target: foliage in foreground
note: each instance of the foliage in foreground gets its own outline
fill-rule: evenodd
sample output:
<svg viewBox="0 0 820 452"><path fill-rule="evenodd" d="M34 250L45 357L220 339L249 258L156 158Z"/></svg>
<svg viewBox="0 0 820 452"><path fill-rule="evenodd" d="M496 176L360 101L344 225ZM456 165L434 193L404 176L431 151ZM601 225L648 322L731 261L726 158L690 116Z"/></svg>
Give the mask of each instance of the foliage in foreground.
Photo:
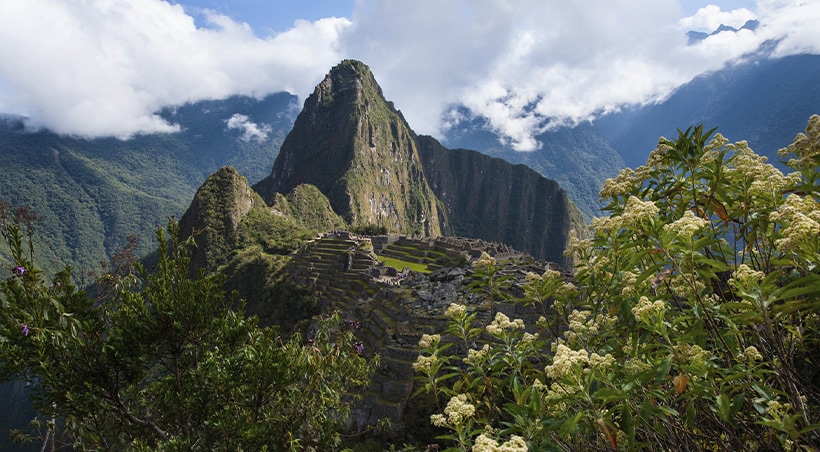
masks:
<svg viewBox="0 0 820 452"><path fill-rule="evenodd" d="M786 176L748 148L746 142L733 143L698 126L679 133L676 141L662 139L644 167L625 170L606 183L601 194L611 215L591 222L589 239L575 241L570 248L577 262L573 283L565 282L559 273L530 274L519 301L536 305L551 299L551 311L534 326L498 313L486 328L478 328L469 307L454 303L447 311L451 324L443 335L424 335L419 345L423 352L414 365L423 390L436 394L442 412L431 417L431 423L449 433L441 437L453 446L450 450L695 450L810 450L820 442L820 346L820 171L820 116L812 116L806 131L780 152L794 172ZM492 277L500 265L487 257L478 261L477 273L496 285L505 283ZM446 351L458 342L469 351L462 360Z"/></svg>
<svg viewBox="0 0 820 452"><path fill-rule="evenodd" d="M276 335L278 330L258 327L255 319L230 309L232 301L225 296L219 276L188 277L190 241L180 243L176 223L156 232L159 245L158 262L151 272L137 265L134 273L127 264L107 276L108 295L97 302L73 285L69 268L47 281L33 262L32 237L25 209L14 214L4 205L1 231L11 249L14 260L11 276L0 284L0 380L24 379L31 384L34 406L47 420L31 423L44 444L70 445L77 449L246 450L328 450L338 445L340 426L349 411L349 389L367 383L377 361L365 359L349 325L334 315L325 320L308 342L298 335L286 340ZM27 433L15 432L18 440L31 439Z"/></svg>

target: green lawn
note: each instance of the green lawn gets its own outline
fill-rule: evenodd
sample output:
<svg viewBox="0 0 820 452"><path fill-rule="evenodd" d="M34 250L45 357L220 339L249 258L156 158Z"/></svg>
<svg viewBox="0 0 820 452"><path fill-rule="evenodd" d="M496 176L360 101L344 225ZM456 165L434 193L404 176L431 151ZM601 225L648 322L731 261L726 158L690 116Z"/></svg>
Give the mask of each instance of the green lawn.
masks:
<svg viewBox="0 0 820 452"><path fill-rule="evenodd" d="M409 268L413 271L424 273L430 273L431 271L426 264L416 263L402 260L390 257L377 256L378 260L383 263L387 266L393 267L400 271L405 267Z"/></svg>

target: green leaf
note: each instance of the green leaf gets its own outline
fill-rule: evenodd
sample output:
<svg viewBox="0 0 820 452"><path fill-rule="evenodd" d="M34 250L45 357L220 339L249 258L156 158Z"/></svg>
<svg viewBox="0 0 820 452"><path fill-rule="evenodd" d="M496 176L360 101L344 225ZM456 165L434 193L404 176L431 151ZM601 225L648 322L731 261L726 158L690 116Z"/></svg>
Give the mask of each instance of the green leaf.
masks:
<svg viewBox="0 0 820 452"><path fill-rule="evenodd" d="M571 418L566 419L562 424L558 432L560 436L564 437L568 435L575 427L580 420L583 414L583 411L580 411Z"/></svg>
<svg viewBox="0 0 820 452"><path fill-rule="evenodd" d="M722 393L716 397L715 405L717 408L717 413L721 419L728 422L730 418L731 407L728 396L724 393Z"/></svg>
<svg viewBox="0 0 820 452"><path fill-rule="evenodd" d="M672 356L670 355L664 359L656 369L655 379L654 383L657 387L663 380L669 373L671 368L672 360Z"/></svg>
<svg viewBox="0 0 820 452"><path fill-rule="evenodd" d="M731 408L730 414L732 417L736 416L738 412L742 409L745 401L745 396L743 393L739 393L733 398Z"/></svg>

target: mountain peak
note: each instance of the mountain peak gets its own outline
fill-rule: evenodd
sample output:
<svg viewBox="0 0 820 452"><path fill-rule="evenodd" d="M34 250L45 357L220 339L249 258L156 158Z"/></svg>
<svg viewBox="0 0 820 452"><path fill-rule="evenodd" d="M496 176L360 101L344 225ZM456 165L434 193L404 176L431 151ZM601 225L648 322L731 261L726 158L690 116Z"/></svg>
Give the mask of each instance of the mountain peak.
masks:
<svg viewBox="0 0 820 452"><path fill-rule="evenodd" d="M386 100L370 69L364 63L354 60L344 60L332 69L306 100L291 132L285 140L269 177L259 182L255 187L269 203L277 192L285 194L301 184L312 184L326 195L334 210L353 226L379 225L398 232L415 232L427 235L441 235L443 219L435 196L424 178L414 134L400 113Z"/></svg>
<svg viewBox="0 0 820 452"><path fill-rule="evenodd" d="M351 92L354 94L357 100L361 98L362 93L365 88L374 89L381 96L381 90L375 80L369 67L360 61L348 59L333 67L323 80L316 88L314 92L320 104L325 105L333 101L333 99L339 96L344 96Z"/></svg>

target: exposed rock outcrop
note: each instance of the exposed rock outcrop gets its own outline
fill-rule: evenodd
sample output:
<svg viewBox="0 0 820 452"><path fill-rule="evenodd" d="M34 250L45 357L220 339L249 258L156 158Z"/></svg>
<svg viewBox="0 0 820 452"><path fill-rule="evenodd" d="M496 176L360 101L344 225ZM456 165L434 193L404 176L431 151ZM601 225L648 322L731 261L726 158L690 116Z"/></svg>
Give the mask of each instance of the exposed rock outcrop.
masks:
<svg viewBox="0 0 820 452"><path fill-rule="evenodd" d="M282 146L270 176L253 187L270 203L276 193L287 193L300 184L312 184L327 196L334 210L352 225L380 225L396 231L417 231L427 235L442 235L438 202L426 182L417 149L415 136L403 117L385 99L369 68L358 61L346 60L332 70L305 101L304 108Z"/></svg>

